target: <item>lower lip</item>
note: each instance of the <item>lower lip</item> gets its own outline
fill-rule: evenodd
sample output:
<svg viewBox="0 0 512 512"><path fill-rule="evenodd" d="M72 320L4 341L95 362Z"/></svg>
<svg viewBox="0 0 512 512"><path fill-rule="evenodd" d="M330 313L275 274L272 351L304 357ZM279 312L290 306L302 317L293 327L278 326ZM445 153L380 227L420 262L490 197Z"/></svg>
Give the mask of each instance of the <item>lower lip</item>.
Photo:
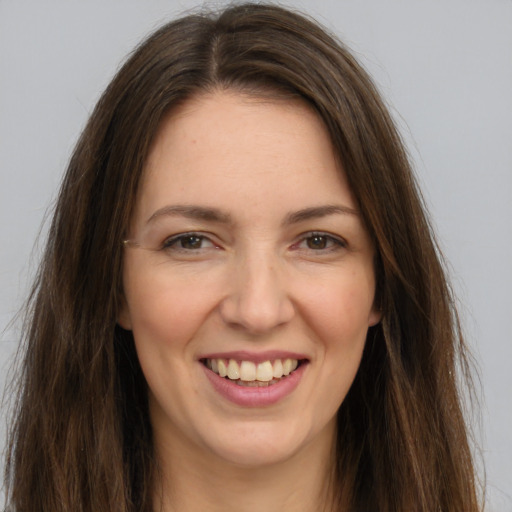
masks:
<svg viewBox="0 0 512 512"><path fill-rule="evenodd" d="M238 385L235 382L220 376L202 365L206 375L216 392L231 402L244 407L263 407L273 405L292 393L298 385L304 373L307 364L303 363L293 372L276 383L265 387L250 387Z"/></svg>

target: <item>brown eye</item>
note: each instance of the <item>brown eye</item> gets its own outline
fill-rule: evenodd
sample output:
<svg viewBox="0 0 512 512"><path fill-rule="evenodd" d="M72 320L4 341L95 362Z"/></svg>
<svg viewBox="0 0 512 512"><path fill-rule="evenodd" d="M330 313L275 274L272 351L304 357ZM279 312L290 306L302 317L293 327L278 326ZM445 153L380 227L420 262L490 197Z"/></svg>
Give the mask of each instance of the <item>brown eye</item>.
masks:
<svg viewBox="0 0 512 512"><path fill-rule="evenodd" d="M313 235L315 236L308 237L306 241L307 247L310 249L316 250L320 250L325 249L328 245L328 240L326 236L318 235Z"/></svg>
<svg viewBox="0 0 512 512"><path fill-rule="evenodd" d="M162 249L169 251L199 251L201 250L216 247L208 237L199 234L191 233L187 234L181 234L167 239L163 244Z"/></svg>
<svg viewBox="0 0 512 512"><path fill-rule="evenodd" d="M321 254L329 253L346 248L347 244L344 240L336 236L327 233L319 232L311 232L304 235L293 247L298 250L303 250L317 252Z"/></svg>
<svg viewBox="0 0 512 512"><path fill-rule="evenodd" d="M190 236L185 236L180 238L179 243L180 247L184 249L200 249L202 246L203 241L203 237L198 236L194 235L188 235Z"/></svg>

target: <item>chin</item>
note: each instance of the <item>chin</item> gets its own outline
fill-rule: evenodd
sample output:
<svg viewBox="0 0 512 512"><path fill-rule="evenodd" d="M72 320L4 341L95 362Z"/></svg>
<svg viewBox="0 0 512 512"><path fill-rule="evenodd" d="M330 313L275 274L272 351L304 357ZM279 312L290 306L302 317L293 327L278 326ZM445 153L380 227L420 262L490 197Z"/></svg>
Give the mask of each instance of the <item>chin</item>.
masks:
<svg viewBox="0 0 512 512"><path fill-rule="evenodd" d="M236 443L235 446L232 442L224 447L216 447L215 454L227 463L242 468L255 469L277 465L290 459L298 450L291 447L279 445L271 442L263 443L258 442Z"/></svg>
<svg viewBox="0 0 512 512"><path fill-rule="evenodd" d="M310 443L308 432L304 429L294 426L272 422L257 422L249 425L241 425L224 431L214 440L210 440L210 449L213 454L227 463L238 467L255 469L281 464L303 452Z"/></svg>

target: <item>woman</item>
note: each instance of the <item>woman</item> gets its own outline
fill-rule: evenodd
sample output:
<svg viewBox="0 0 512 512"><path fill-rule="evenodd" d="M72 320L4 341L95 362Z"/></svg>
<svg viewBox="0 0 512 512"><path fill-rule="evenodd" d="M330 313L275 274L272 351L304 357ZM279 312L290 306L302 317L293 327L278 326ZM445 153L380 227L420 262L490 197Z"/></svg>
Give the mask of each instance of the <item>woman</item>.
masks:
<svg viewBox="0 0 512 512"><path fill-rule="evenodd" d="M9 498L14 511L228 510L383 511L479 511L474 470L456 382L456 364L466 370L465 349L444 273L400 139L370 79L343 46L310 20L279 7L251 4L230 8L217 15L189 16L164 26L140 46L121 69L100 100L74 152L59 197L44 257L30 302L23 377L7 467Z"/></svg>

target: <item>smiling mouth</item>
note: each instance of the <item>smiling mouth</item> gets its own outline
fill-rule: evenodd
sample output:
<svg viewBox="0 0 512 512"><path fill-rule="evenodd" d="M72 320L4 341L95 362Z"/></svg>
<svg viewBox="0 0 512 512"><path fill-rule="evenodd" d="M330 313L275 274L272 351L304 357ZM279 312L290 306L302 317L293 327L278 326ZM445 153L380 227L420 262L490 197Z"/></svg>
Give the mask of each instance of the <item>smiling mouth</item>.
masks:
<svg viewBox="0 0 512 512"><path fill-rule="evenodd" d="M225 359L219 358L209 359L200 360L206 367L219 376L234 382L238 385L248 387L267 387L277 383L291 374L300 366L306 362L305 360L289 359L277 359L273 361L268 360L260 363L255 363L251 361L239 361L232 359Z"/></svg>

